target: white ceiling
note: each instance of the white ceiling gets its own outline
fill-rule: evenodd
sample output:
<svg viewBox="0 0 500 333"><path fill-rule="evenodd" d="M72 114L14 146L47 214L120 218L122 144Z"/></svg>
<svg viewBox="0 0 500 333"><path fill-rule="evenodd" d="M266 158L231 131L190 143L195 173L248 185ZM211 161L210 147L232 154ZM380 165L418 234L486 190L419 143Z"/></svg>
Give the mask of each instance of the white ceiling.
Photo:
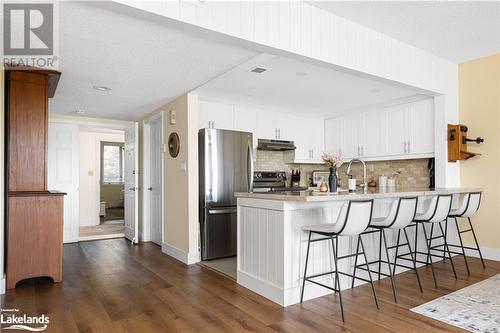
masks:
<svg viewBox="0 0 500 333"><path fill-rule="evenodd" d="M391 101L421 97L422 92L415 89L339 71L302 62L283 57L261 54L200 87L196 91L201 97L214 100L228 101L243 105L265 107L301 115L307 112L315 116L327 118L352 110L381 105ZM257 67L266 68L265 72L258 74L250 71Z"/></svg>
<svg viewBox="0 0 500 333"><path fill-rule="evenodd" d="M365 26L454 62L459 63L500 52L500 2L496 1L311 1L313 5Z"/></svg>
<svg viewBox="0 0 500 333"><path fill-rule="evenodd" d="M59 6L60 30L60 69L63 73L55 96L50 102L50 112L77 115L73 112L80 107L86 111L85 116L130 120L135 120L177 97L248 59L256 54L252 51L196 36L178 27L172 27L169 21L158 21L135 10L124 10L113 4L83 3L60 1ZM93 89L94 84L112 87L111 91L103 92Z"/></svg>

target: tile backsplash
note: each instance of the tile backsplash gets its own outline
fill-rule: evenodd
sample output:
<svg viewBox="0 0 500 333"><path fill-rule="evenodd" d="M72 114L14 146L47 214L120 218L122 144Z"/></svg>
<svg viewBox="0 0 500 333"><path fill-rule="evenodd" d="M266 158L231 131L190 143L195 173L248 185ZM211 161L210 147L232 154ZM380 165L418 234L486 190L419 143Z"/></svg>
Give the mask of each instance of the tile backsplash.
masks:
<svg viewBox="0 0 500 333"><path fill-rule="evenodd" d="M410 159L408 160L398 160L386 161L366 162L367 168L367 181L373 179L378 182L379 175L383 175L390 176L399 171L401 172L397 178L397 185L407 187L428 187L430 182L428 170L428 163L429 159ZM256 156L255 170L260 171L287 171L287 179L290 179L290 173L292 169L301 169L301 186L309 186L310 180L313 171L322 170L328 170L327 166L320 164L289 164L285 163L285 152L267 151L258 150ZM347 163L344 163L337 172L340 178L340 185L343 189L347 187L347 174L346 176ZM353 163L351 172L358 182L362 179L362 165L359 163Z"/></svg>

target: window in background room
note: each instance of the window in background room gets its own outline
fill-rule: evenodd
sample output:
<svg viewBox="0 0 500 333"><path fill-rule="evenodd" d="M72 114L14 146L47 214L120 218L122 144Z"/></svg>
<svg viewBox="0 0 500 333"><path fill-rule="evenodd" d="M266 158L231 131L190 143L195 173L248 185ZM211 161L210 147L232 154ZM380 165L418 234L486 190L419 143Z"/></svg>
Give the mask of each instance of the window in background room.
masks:
<svg viewBox="0 0 500 333"><path fill-rule="evenodd" d="M123 177L124 173L124 143L106 142L101 142L101 180L102 184L124 184L124 179Z"/></svg>

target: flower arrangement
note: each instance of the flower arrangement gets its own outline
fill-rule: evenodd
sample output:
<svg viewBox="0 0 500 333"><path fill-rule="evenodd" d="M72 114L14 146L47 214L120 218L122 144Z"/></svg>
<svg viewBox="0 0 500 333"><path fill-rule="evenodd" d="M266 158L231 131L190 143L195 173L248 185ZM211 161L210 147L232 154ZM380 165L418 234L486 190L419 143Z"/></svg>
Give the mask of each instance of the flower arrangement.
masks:
<svg viewBox="0 0 500 333"><path fill-rule="evenodd" d="M343 158L340 152L336 154L330 153L323 153L322 158L322 159L327 167L332 168L340 168L340 167L344 162Z"/></svg>

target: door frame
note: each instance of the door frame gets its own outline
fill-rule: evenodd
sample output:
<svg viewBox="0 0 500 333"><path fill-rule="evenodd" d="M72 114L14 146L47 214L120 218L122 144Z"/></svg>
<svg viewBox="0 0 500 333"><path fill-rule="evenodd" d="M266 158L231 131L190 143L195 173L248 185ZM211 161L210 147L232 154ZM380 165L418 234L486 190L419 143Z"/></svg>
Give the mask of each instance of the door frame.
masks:
<svg viewBox="0 0 500 333"><path fill-rule="evenodd" d="M160 121L161 139L163 146L163 153L161 159L161 206L161 243L164 244L165 222L165 206L164 202L165 194L165 155L164 157L165 149L164 130L163 126L164 122L164 110L151 116L143 121L143 125L144 139L142 143L144 173L142 173L143 194L142 201L142 218L143 224L142 233L139 234L139 239L145 242L152 241L151 233L150 204L151 198L150 191L146 190L150 186L151 152L150 145L151 135L150 128L152 122Z"/></svg>

